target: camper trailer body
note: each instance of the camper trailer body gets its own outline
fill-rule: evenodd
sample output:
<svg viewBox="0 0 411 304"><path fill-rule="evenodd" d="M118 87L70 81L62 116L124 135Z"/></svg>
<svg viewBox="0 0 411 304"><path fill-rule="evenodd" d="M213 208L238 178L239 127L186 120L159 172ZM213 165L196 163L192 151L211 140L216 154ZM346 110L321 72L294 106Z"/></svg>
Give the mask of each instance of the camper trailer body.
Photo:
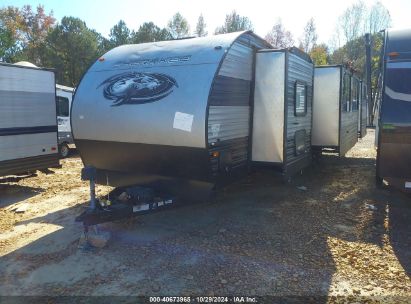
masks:
<svg viewBox="0 0 411 304"><path fill-rule="evenodd" d="M341 156L345 155L356 143L358 138L358 117L359 79L352 76L352 73L341 65L336 65L332 66L319 66L314 68L314 87L313 110L313 120L312 143L313 149L320 151L328 149L337 153Z"/></svg>
<svg viewBox="0 0 411 304"><path fill-rule="evenodd" d="M248 31L208 37L122 46L112 50L100 58L84 76L75 92L71 116L74 141L85 165L91 165L97 169L97 182L114 186L145 185L171 192L196 186L209 190L215 185L247 172L249 164L251 129L251 117L255 50L270 47L269 43Z"/></svg>
<svg viewBox="0 0 411 304"><path fill-rule="evenodd" d="M310 164L312 158L311 151L312 107L313 85L313 65L309 57L304 53L295 48L281 50L261 50L257 52L256 59L253 122L252 149L252 158L253 164L273 167L281 170L282 174L286 177L294 174Z"/></svg>
<svg viewBox="0 0 411 304"><path fill-rule="evenodd" d="M411 85L411 29L405 30L385 30L385 36L383 58L383 76L382 97L378 119L378 137L377 160L377 180L378 184L382 184L384 179L389 184L406 191L411 191Z"/></svg>
<svg viewBox="0 0 411 304"><path fill-rule="evenodd" d="M59 164L57 146L57 128L55 94L55 77L53 71L34 67L5 64L1 63L0 69L0 176L19 174L52 167L57 167Z"/></svg>

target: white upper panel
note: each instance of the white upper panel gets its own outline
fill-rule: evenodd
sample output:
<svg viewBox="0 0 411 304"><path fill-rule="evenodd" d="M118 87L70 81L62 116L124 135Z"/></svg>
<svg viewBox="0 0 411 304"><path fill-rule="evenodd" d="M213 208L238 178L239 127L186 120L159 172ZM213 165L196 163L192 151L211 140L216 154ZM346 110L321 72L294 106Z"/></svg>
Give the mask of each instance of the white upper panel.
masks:
<svg viewBox="0 0 411 304"><path fill-rule="evenodd" d="M17 66L0 65L0 91L13 91L28 92L51 93L55 94L55 87L54 74L52 71L48 71L39 69L28 68L24 68Z"/></svg>
<svg viewBox="0 0 411 304"><path fill-rule="evenodd" d="M313 109L313 120L312 141L312 145L317 146L339 146L339 122L340 100L341 67L337 66L331 66L329 67L319 67L314 69L314 86Z"/></svg>
<svg viewBox="0 0 411 304"><path fill-rule="evenodd" d="M110 51L94 64L84 76L75 93L72 110L72 126L75 139L151 144L206 148L206 115L208 100L214 78L225 55L238 37L249 35L246 31L200 38L120 46ZM146 98L144 102L130 101L127 94L120 93L130 89L153 97L152 101ZM162 85L169 86L159 96L156 92L161 91ZM146 82L145 79L155 79Z"/></svg>
<svg viewBox="0 0 411 304"><path fill-rule="evenodd" d="M255 82L254 105L252 147L252 161L283 163L284 109L285 67L285 52L262 52L257 54L256 59L256 71Z"/></svg>
<svg viewBox="0 0 411 304"><path fill-rule="evenodd" d="M16 66L0 65L0 128L32 127L56 125L55 81L53 72L38 69L24 68Z"/></svg>

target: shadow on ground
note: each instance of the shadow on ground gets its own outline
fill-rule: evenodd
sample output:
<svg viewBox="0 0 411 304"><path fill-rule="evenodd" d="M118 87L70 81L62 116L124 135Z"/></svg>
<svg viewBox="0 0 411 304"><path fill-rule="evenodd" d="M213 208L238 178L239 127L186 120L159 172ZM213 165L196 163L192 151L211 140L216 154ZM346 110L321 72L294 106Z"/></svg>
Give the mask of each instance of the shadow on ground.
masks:
<svg viewBox="0 0 411 304"><path fill-rule="evenodd" d="M385 204L388 217L389 226L389 235L392 247L401 265L409 277L411 277L411 200L411 196L399 192L393 189L388 189L386 190L381 190L385 193L380 197L381 204Z"/></svg>
<svg viewBox="0 0 411 304"><path fill-rule="evenodd" d="M4 208L8 206L25 200L35 196L39 194L44 191L42 188L37 188L12 184L2 184L0 180L0 208Z"/></svg>

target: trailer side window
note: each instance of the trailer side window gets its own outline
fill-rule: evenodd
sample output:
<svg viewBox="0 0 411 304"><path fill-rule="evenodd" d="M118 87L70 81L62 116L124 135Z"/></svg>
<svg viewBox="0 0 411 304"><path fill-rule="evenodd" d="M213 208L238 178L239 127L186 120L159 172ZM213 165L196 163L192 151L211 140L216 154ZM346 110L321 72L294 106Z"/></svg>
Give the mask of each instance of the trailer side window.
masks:
<svg viewBox="0 0 411 304"><path fill-rule="evenodd" d="M295 116L305 116L307 112L307 102L306 89L306 85L300 82L296 82L295 85Z"/></svg>
<svg viewBox="0 0 411 304"><path fill-rule="evenodd" d="M57 116L66 117L70 116L69 115L69 99L65 97L57 96L56 95L57 111Z"/></svg>
<svg viewBox="0 0 411 304"><path fill-rule="evenodd" d="M398 62L387 62L385 73L385 82L383 99L384 109L385 109L380 118L385 123L400 123L409 126L411 114L411 105L410 101L411 91L411 62L407 61L400 61Z"/></svg>
<svg viewBox="0 0 411 304"><path fill-rule="evenodd" d="M350 100L351 82L351 78L349 74L345 73L343 79L343 86L342 91L343 89L342 96L342 110L346 112L350 112L351 111Z"/></svg>

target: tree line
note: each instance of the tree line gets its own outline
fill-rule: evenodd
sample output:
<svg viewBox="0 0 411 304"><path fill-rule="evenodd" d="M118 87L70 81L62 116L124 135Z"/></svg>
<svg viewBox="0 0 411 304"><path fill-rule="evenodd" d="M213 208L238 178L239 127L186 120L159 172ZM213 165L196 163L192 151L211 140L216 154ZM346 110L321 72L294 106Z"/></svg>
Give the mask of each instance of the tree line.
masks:
<svg viewBox="0 0 411 304"><path fill-rule="evenodd" d="M19 61L29 61L39 66L56 68L57 82L69 86L76 86L85 70L100 56L115 47L121 45L178 39L195 36L199 37L208 36L207 25L202 14L199 17L193 32L186 18L177 12L168 22L166 27L162 28L151 22L145 22L136 30L130 29L122 19L111 28L107 38L87 26L85 22L79 18L67 16L62 18L59 23L53 16L53 11L47 13L41 4L34 9L30 5L26 5L21 8L11 6L0 8L0 61L13 63ZM303 30L301 37L295 39L290 31L285 28L280 18L276 20L272 28L264 38L276 48L284 48L296 46L309 54L316 65L347 63L362 76L364 70L365 58L365 46L363 37L364 33L371 33L374 41L374 50L373 65L378 65L378 50L381 46L382 41L379 31L389 26L391 21L389 12L380 2L376 2L372 7L367 8L361 0L346 9L337 20L335 27L335 35L329 44L317 43L318 37L315 19L309 18ZM226 15L223 24L215 29L213 34L219 34L247 30L253 30L253 24L248 17L240 16L235 10Z"/></svg>

